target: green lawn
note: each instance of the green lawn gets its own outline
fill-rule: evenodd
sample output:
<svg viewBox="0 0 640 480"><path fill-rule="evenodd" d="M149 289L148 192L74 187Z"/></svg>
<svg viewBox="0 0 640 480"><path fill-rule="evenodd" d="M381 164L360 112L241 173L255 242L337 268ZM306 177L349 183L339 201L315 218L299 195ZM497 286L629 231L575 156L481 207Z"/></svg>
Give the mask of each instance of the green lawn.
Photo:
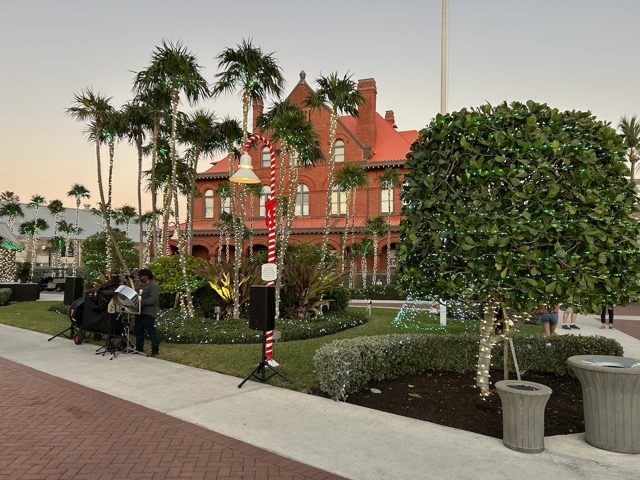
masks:
<svg viewBox="0 0 640 480"><path fill-rule="evenodd" d="M319 347L334 340L365 336L404 333L460 333L466 331L470 333L477 332L477 322L450 321L446 328L440 327L436 317L419 313L411 314L410 318L403 320L405 325L417 325L417 328L400 328L391 324L399 311L395 309L373 309L367 324L327 336L303 341L276 342L274 346L274 357L280 364L280 371L295 382L290 385L277 376L270 380L271 384L285 387L304 392L317 391L319 387L313 364L313 356ZM161 343L161 355L162 359L243 378L251 372L261 359L261 344L243 345L179 344ZM52 302L24 302L0 307L0 323L54 335L68 327L69 323L67 316L48 311ZM524 325L522 330L526 333L541 333L540 326ZM355 310L363 311L366 309L351 307ZM72 341L68 340L70 348L74 347Z"/></svg>

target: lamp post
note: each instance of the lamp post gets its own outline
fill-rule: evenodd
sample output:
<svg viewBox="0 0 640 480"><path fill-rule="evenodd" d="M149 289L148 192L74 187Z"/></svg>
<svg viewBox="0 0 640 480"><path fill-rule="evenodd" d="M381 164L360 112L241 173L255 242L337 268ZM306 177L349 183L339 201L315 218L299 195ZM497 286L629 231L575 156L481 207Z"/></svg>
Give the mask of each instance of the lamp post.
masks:
<svg viewBox="0 0 640 480"><path fill-rule="evenodd" d="M241 157L239 167L235 174L230 177L231 182L243 184L250 184L261 183L260 179L254 174L251 157L248 153L251 143L255 140L261 140L269 148L270 156L270 193L265 203L265 222L268 229L268 259L267 264L263 265L263 279L268 280L267 286L274 286L277 277L276 254L276 222L275 215L277 203L275 192L276 177L275 152L273 145L267 139L261 135L255 134L248 138L244 146L244 152ZM273 331L266 332L266 358L271 363L277 363L272 359L273 337Z"/></svg>

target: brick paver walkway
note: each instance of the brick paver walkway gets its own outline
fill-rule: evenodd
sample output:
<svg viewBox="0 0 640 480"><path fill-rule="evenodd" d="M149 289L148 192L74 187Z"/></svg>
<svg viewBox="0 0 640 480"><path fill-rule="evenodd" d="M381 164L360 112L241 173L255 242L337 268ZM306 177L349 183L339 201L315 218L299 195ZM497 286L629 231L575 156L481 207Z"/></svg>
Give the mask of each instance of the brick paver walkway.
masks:
<svg viewBox="0 0 640 480"><path fill-rule="evenodd" d="M291 479L338 479L343 478L288 459L161 413L43 373L0 358L0 480L109 479Z"/></svg>

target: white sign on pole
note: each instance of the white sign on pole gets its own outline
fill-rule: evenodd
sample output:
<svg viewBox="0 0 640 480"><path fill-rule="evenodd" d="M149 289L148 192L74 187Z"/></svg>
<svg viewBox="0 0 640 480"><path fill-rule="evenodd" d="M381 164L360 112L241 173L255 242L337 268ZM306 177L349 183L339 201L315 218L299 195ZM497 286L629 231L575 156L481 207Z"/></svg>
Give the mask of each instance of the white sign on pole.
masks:
<svg viewBox="0 0 640 480"><path fill-rule="evenodd" d="M274 263L266 263L262 265L261 274L262 280L268 282L277 280L277 265Z"/></svg>

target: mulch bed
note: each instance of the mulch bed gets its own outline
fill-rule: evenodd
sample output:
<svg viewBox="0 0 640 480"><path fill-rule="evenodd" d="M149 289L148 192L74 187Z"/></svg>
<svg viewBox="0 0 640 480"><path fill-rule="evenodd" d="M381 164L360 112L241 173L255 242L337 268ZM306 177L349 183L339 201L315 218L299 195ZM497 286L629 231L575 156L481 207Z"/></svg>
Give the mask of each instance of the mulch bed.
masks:
<svg viewBox="0 0 640 480"><path fill-rule="evenodd" d="M481 397L475 385L475 375L472 371L463 374L448 372L427 372L423 374L401 377L396 379L370 383L367 389L349 395L347 399L348 403L477 433L497 438L502 438L502 413L500 397L495 389L488 398ZM581 385L576 378L568 376L544 375L528 374L521 379L549 386L553 392L546 406L545 413L545 436L572 434L584 432L584 420ZM493 372L491 377L493 383L503 379L502 372ZM382 391L374 394L371 388Z"/></svg>

